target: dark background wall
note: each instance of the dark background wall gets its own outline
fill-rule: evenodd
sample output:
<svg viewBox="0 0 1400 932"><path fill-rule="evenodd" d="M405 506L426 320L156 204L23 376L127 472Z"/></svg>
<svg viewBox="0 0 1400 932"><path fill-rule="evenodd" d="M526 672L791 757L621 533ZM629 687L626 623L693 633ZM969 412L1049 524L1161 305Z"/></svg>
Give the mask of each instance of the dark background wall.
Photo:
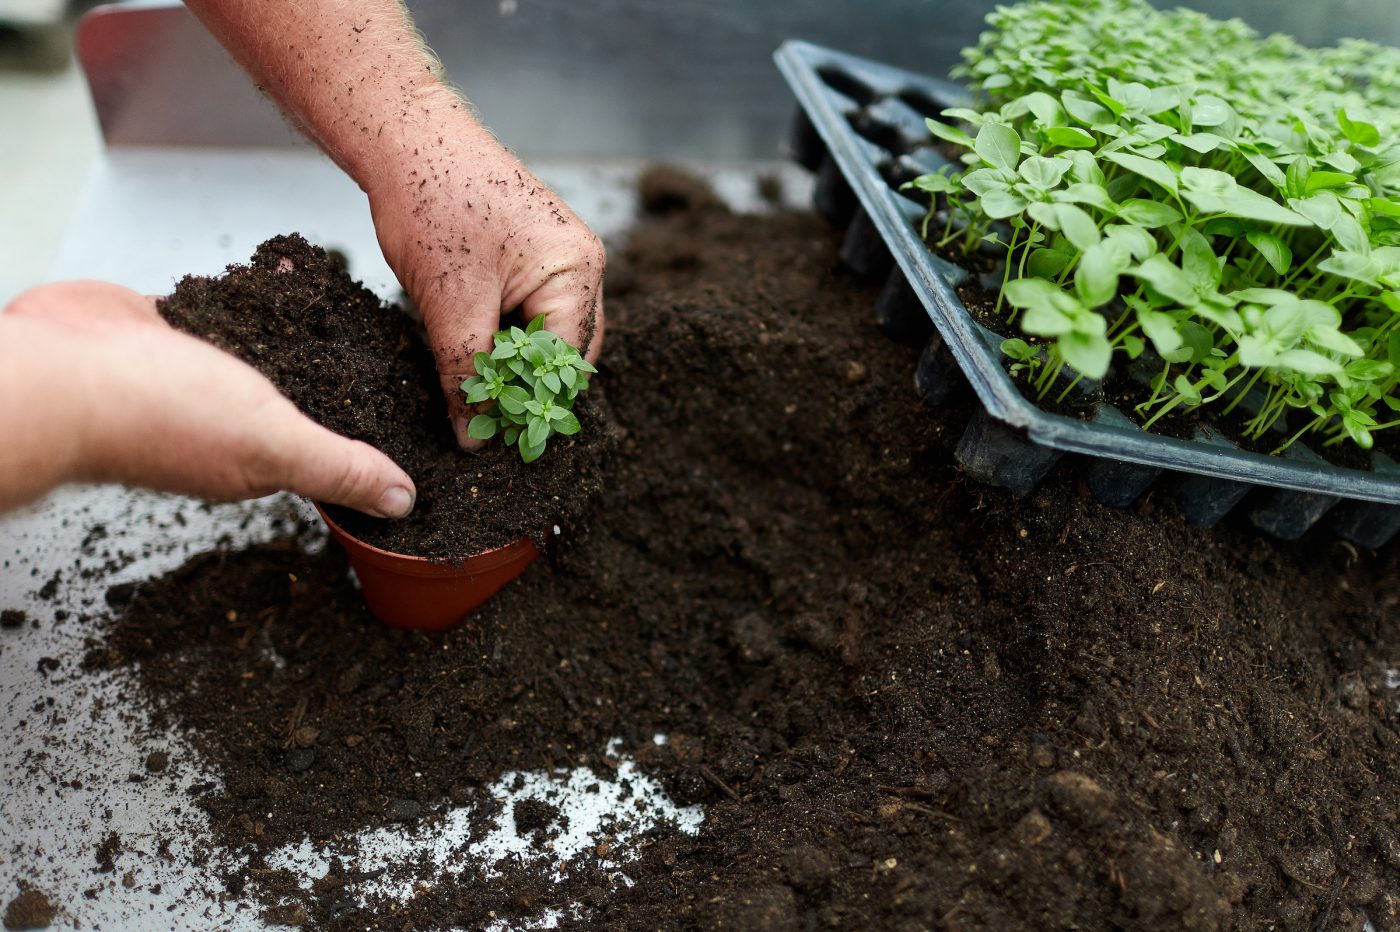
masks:
<svg viewBox="0 0 1400 932"><path fill-rule="evenodd" d="M776 157L793 104L771 61L771 53L787 37L803 38L928 73L945 74L980 31L991 0L408 0L426 37L502 139L528 157L605 157L751 159ZM278 145L294 142L283 122L182 7L148 3L115 16L93 13L78 31L84 60L95 74L94 89L108 141L115 144ZM1191 5L1217 16L1241 16L1261 31L1289 31L1312 45L1352 35L1400 45L1400 0L1192 0Z"/></svg>
<svg viewBox="0 0 1400 932"><path fill-rule="evenodd" d="M612 140L624 149L708 156L770 153L789 106L768 56L785 37L800 37L919 70L942 73L957 62L960 49L974 40L993 5L989 0L882 0L878 2L838 2L831 0L499 0L465 3L454 0L409 0L428 39L503 136L525 150L548 148L551 134L570 133L591 152L607 153ZM1386 43L1400 43L1400 0L1196 0L1187 4L1217 16L1239 16L1261 31L1288 31L1309 44L1330 43L1343 36L1364 36Z"/></svg>

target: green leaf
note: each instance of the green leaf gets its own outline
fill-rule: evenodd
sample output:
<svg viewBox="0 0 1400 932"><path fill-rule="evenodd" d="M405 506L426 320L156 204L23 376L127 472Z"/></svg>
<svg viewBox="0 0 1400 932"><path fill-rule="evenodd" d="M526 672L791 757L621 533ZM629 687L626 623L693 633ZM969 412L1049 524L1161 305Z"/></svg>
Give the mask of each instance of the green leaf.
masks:
<svg viewBox="0 0 1400 932"><path fill-rule="evenodd" d="M503 442L508 446L514 445L521 434L520 428L515 426L511 426L506 428L503 434Z"/></svg>
<svg viewBox="0 0 1400 932"><path fill-rule="evenodd" d="M1314 327L1308 331L1307 336L1308 341L1317 347L1344 355L1356 357L1364 355L1364 350L1354 339L1341 332L1334 327ZM1349 376L1353 374L1350 365L1347 370Z"/></svg>
<svg viewBox="0 0 1400 932"><path fill-rule="evenodd" d="M469 384L472 380L463 383L463 388L465 391L465 402L468 404L478 404L486 401L490 399L490 386L479 379L476 379L476 384Z"/></svg>
<svg viewBox="0 0 1400 932"><path fill-rule="evenodd" d="M1182 188L1187 191L1215 195L1226 195L1236 190L1238 186L1233 176L1222 171L1191 166L1182 169L1180 176Z"/></svg>
<svg viewBox="0 0 1400 932"><path fill-rule="evenodd" d="M1046 248L1040 248L1033 251L1028 259L1027 270L1031 277L1050 279L1057 278L1069 265L1074 258L1074 254L1066 251Z"/></svg>
<svg viewBox="0 0 1400 932"><path fill-rule="evenodd" d="M1184 305L1194 303L1195 293L1191 280L1184 271L1161 254L1154 254L1129 271L1136 277L1151 286L1164 297Z"/></svg>
<svg viewBox="0 0 1400 932"><path fill-rule="evenodd" d="M530 395L520 386L510 385L503 389L497 399L498 405L506 412L518 415L524 413L526 404L531 400Z"/></svg>
<svg viewBox="0 0 1400 932"><path fill-rule="evenodd" d="M1203 94L1193 98L1191 102L1192 112L1192 124L1198 126L1218 126L1227 122L1233 114L1233 110L1227 102L1219 97L1207 94Z"/></svg>
<svg viewBox="0 0 1400 932"><path fill-rule="evenodd" d="M1068 240L1079 250L1086 250L1100 241L1101 237L1097 224L1084 210L1071 204L1056 204L1055 209L1060 229Z"/></svg>
<svg viewBox="0 0 1400 932"><path fill-rule="evenodd" d="M1052 196L1054 200L1061 202L1084 204L1096 207L1105 211L1113 211L1116 206L1106 190L1101 185L1087 182L1074 182L1065 188L1054 192Z"/></svg>
<svg viewBox="0 0 1400 932"><path fill-rule="evenodd" d="M1178 210L1167 204L1145 199L1130 199L1117 206L1117 214L1119 218L1140 227L1151 229L1179 222L1183 218Z"/></svg>
<svg viewBox="0 0 1400 932"><path fill-rule="evenodd" d="M1257 220L1271 224L1294 226L1311 226L1311 221L1277 202L1248 188L1237 186L1227 193L1221 194L1205 191L1185 191L1183 196L1203 212L1224 214L1239 218Z"/></svg>
<svg viewBox="0 0 1400 932"><path fill-rule="evenodd" d="M534 334L544 329L547 313L540 313L530 320L526 328L526 334Z"/></svg>
<svg viewBox="0 0 1400 932"><path fill-rule="evenodd" d="M1202 397L1200 392L1185 374L1176 376L1173 384L1174 388L1182 397L1185 404L1193 407L1201 404Z"/></svg>
<svg viewBox="0 0 1400 932"><path fill-rule="evenodd" d="M1359 145L1370 147L1378 145L1381 139L1379 131L1375 126L1369 123L1350 120L1345 109L1341 109L1338 113L1338 124L1347 138L1352 142Z"/></svg>
<svg viewBox="0 0 1400 932"><path fill-rule="evenodd" d="M529 419L524 442L531 446L542 446L549 435L550 429L548 421L542 417L537 415Z"/></svg>
<svg viewBox="0 0 1400 932"><path fill-rule="evenodd" d="M1277 188L1282 189L1286 184L1286 176L1276 163L1261 153L1246 151L1241 151L1241 153L1259 173L1263 177Z"/></svg>
<svg viewBox="0 0 1400 932"><path fill-rule="evenodd" d="M1325 191L1306 198L1291 198L1288 202L1289 207L1302 216L1312 225L1329 232L1342 216L1342 207L1335 194Z"/></svg>
<svg viewBox="0 0 1400 932"><path fill-rule="evenodd" d="M1019 361L1027 361L1037 356L1037 350L1024 340L1016 338L1002 340L1000 347L1002 354Z"/></svg>
<svg viewBox="0 0 1400 932"><path fill-rule="evenodd" d="M1061 105L1055 98L1044 92L1036 91L1025 96L1021 101L1043 126L1050 127L1058 127L1063 125L1066 120L1065 114Z"/></svg>
<svg viewBox="0 0 1400 932"><path fill-rule="evenodd" d="M1034 187L1042 191L1048 191L1057 187L1072 165L1066 158L1049 158L1037 155L1025 159L1018 168L1019 174Z"/></svg>
<svg viewBox="0 0 1400 932"><path fill-rule="evenodd" d="M963 130L953 126L939 122L930 118L926 118L925 123L931 134L935 137L955 145L971 149L974 145L974 140Z"/></svg>
<svg viewBox="0 0 1400 932"><path fill-rule="evenodd" d="M983 211L990 219L1004 219L1021 214L1026 210L1028 203L1024 198L1005 190L994 190L986 193L979 198L979 203Z"/></svg>
<svg viewBox="0 0 1400 932"><path fill-rule="evenodd" d="M1305 186L1304 195L1310 195L1322 190L1343 187L1356 179L1354 175L1345 173L1328 171L1313 171L1310 175Z"/></svg>
<svg viewBox="0 0 1400 932"><path fill-rule="evenodd" d="M571 412L567 411L563 411L561 416L554 424L554 430L561 435L570 436L578 433L580 429L580 424L576 416Z"/></svg>
<svg viewBox="0 0 1400 932"><path fill-rule="evenodd" d="M542 455L546 447L544 440L537 444L530 443L523 434L519 439L519 449L522 461L527 464L535 461Z"/></svg>
<svg viewBox="0 0 1400 932"><path fill-rule="evenodd" d="M488 440L495 436L499 426L497 421L493 416L479 414L473 417L468 425L467 434L471 439Z"/></svg>
<svg viewBox="0 0 1400 932"><path fill-rule="evenodd" d="M1162 162L1123 152L1110 152L1103 155L1104 158L1141 177L1145 178L1174 193L1179 190L1179 180L1176 172Z"/></svg>
<svg viewBox="0 0 1400 932"><path fill-rule="evenodd" d="M1229 146L1228 141L1220 136L1213 133L1203 132L1188 135L1176 134L1170 138L1189 149L1201 154L1207 153Z"/></svg>
<svg viewBox="0 0 1400 932"><path fill-rule="evenodd" d="M1014 129L1003 124L989 123L980 128L974 144L975 152L986 162L994 167L1007 171L1015 170L1020 160L1020 138Z"/></svg>
<svg viewBox="0 0 1400 932"><path fill-rule="evenodd" d="M1182 270L1190 280L1193 288L1198 296L1214 291L1221 282L1221 266L1208 240L1196 229L1189 227L1182 231L1180 242L1182 254Z"/></svg>
<svg viewBox="0 0 1400 932"><path fill-rule="evenodd" d="M1064 296L1062 290L1051 282L1038 278L1022 278L1008 282L1003 290L1004 297L1014 306L1021 308L1029 308L1039 305L1056 305Z"/></svg>
<svg viewBox="0 0 1400 932"><path fill-rule="evenodd" d="M1070 149L1091 149L1097 145L1096 139L1086 131L1072 127L1050 127L1044 131L1046 139L1054 146Z"/></svg>
<svg viewBox="0 0 1400 932"><path fill-rule="evenodd" d="M1165 313L1151 309L1142 303L1135 308L1138 322L1158 353L1164 357L1173 353L1181 347L1183 342L1174 318Z"/></svg>
<svg viewBox="0 0 1400 932"><path fill-rule="evenodd" d="M1335 375L1342 373L1342 367L1338 362L1313 351L1302 349L1294 349L1279 353L1276 358L1276 364L1306 375Z"/></svg>
<svg viewBox="0 0 1400 932"><path fill-rule="evenodd" d="M1098 307L1108 303L1118 294L1119 279L1124 269L1116 259L1113 249L1106 243L1096 243L1084 252L1076 269L1074 278L1076 290L1083 302L1090 307Z"/></svg>
<svg viewBox="0 0 1400 932"><path fill-rule="evenodd" d="M1104 107L1072 91L1068 91L1061 95L1062 104L1071 117L1084 124L1093 127L1116 122L1113 113Z"/></svg>
<svg viewBox="0 0 1400 932"><path fill-rule="evenodd" d="M1275 272L1282 275L1288 272L1292 265L1292 254L1290 249L1281 238L1271 233L1257 231L1246 234L1247 241L1258 250Z"/></svg>
<svg viewBox="0 0 1400 932"><path fill-rule="evenodd" d="M1056 343L1067 364L1086 377L1092 379L1102 379L1107 373L1112 357L1112 347L1106 336L1076 332L1072 332L1061 337Z"/></svg>
<svg viewBox="0 0 1400 932"><path fill-rule="evenodd" d="M1285 189L1290 197L1303 197L1306 193L1308 182L1311 176L1312 168L1311 162L1306 156L1300 155L1290 164L1286 174Z"/></svg>

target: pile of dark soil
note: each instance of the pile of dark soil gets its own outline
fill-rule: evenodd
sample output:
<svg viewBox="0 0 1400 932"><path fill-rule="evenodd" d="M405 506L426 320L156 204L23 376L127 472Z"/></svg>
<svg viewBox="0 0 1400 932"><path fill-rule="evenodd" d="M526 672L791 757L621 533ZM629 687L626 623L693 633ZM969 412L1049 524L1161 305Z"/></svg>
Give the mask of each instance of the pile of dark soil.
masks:
<svg viewBox="0 0 1400 932"><path fill-rule="evenodd" d="M368 543L390 551L451 561L531 535L543 543L553 525L572 526L602 482L598 463L609 441L596 393L582 396L576 410L584 429L576 437L551 439L549 457L527 467L516 451L497 443L470 455L457 448L432 356L411 318L350 279L338 258L292 234L262 244L248 265L234 265L218 278L186 276L158 309L173 326L206 339L255 366L310 417L333 430L383 450L414 479L418 495L414 514L401 521L381 521L344 508L329 509L341 527Z"/></svg>
<svg viewBox="0 0 1400 932"><path fill-rule="evenodd" d="M227 784L200 797L222 844L254 855L228 889L294 899L271 916L328 928L474 926L581 903L569 927L614 929L1281 928L1400 929L1400 747L1392 666L1400 656L1396 562L1317 537L1286 547L1237 529L1195 530L1151 496L1132 514L1097 507L1065 471L1025 502L963 480L950 455L967 410L923 411L910 384L915 352L881 339L872 322L872 293L838 269L835 235L810 215L732 216L712 205L674 212L637 229L609 281L609 343L601 376L621 438L582 533L529 570L458 630L436 638L375 626L346 583L338 554L306 555L289 544L207 556L139 590L89 658L97 666L132 664L142 690L198 747ZM699 836L655 831L621 887L590 857L573 864L557 886L538 864L514 863L498 878L437 876L430 865L402 864L420 891L409 903L355 901L362 876L343 863L302 893L297 878L265 869L257 858L283 842L343 837L360 827L433 816L511 769L590 765L606 776L601 750L614 737L683 804L705 804Z"/></svg>

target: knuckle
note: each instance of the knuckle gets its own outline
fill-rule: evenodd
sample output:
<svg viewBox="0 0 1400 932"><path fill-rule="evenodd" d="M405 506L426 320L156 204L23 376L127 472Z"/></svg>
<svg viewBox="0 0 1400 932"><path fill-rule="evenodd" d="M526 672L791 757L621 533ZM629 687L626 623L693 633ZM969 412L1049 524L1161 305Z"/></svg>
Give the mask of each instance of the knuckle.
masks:
<svg viewBox="0 0 1400 932"><path fill-rule="evenodd" d="M363 497L372 487L375 481L375 470L364 450L357 444L353 451L353 455L345 455L336 463L334 476L329 484L330 491L326 494L341 500L347 501Z"/></svg>
<svg viewBox="0 0 1400 932"><path fill-rule="evenodd" d="M231 483L234 490L234 497L242 498L268 495L285 487L287 481L285 460L273 446L257 439L244 443L234 458L235 476Z"/></svg>

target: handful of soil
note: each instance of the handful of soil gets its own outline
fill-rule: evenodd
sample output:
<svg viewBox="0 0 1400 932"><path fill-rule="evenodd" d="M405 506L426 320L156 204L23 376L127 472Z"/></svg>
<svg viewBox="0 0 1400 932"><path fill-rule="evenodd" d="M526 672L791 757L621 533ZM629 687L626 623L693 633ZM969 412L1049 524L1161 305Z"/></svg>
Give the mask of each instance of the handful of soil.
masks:
<svg viewBox="0 0 1400 932"><path fill-rule="evenodd" d="M473 454L460 450L451 429L432 354L421 337L417 324L397 306L387 305L347 274L342 263L296 234L276 237L260 245L248 265L232 265L219 277L187 276L157 307L174 327L205 339L257 368L312 419L336 432L374 445L406 470L416 483L418 496L414 514L400 521L379 520L347 509L329 508L339 525L363 541L386 550L449 562L529 536L542 541L552 526L573 524L601 486L601 460L608 444L608 429L596 387L580 399L576 412L584 428L576 437L558 437L540 460L526 466L516 451L496 442Z"/></svg>

